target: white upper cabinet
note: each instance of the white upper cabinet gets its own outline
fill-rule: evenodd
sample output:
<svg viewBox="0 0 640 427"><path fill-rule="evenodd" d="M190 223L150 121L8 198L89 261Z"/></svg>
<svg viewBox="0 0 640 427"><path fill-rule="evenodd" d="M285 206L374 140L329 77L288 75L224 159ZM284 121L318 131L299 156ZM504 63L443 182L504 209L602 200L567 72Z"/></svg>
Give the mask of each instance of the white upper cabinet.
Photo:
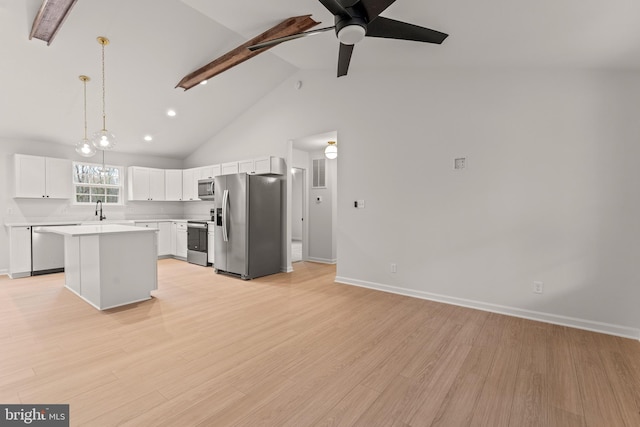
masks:
<svg viewBox="0 0 640 427"><path fill-rule="evenodd" d="M160 201L165 200L165 171L160 169L137 167L133 166L128 169L128 187L129 191L128 200L153 200Z"/></svg>
<svg viewBox="0 0 640 427"><path fill-rule="evenodd" d="M195 168L183 170L183 183L182 181L183 189L183 200L186 201L195 200L199 200L197 196L197 181L199 178L198 172Z"/></svg>
<svg viewBox="0 0 640 427"><path fill-rule="evenodd" d="M239 173L244 173L260 175L284 175L284 159L277 157L270 156L266 157L247 160L238 162Z"/></svg>
<svg viewBox="0 0 640 427"><path fill-rule="evenodd" d="M230 163L225 163L221 165L221 174L223 175L234 174L239 173L239 167L238 162L228 162Z"/></svg>
<svg viewBox="0 0 640 427"><path fill-rule="evenodd" d="M173 170L165 170L165 200L170 201L183 201L183 171L179 169L175 169Z"/></svg>
<svg viewBox="0 0 640 427"><path fill-rule="evenodd" d="M14 197L19 198L71 198L72 182L72 166L70 160L18 154L14 154L15 184L15 190Z"/></svg>
<svg viewBox="0 0 640 427"><path fill-rule="evenodd" d="M199 172L199 179L213 178L214 176L214 167L212 166L206 166L198 168L197 168Z"/></svg>
<svg viewBox="0 0 640 427"><path fill-rule="evenodd" d="M255 172L255 163L253 159L250 160L238 161L238 173L243 173L254 174Z"/></svg>

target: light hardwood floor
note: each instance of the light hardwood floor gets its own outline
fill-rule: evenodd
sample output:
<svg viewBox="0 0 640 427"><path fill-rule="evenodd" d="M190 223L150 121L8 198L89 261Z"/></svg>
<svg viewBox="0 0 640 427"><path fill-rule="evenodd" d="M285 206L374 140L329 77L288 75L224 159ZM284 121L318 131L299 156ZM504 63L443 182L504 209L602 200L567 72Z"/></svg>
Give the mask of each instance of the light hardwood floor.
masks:
<svg viewBox="0 0 640 427"><path fill-rule="evenodd" d="M640 342L333 283L334 267L306 262L296 263L294 273L276 275L247 282L214 274L212 270L172 259L159 261L159 288L153 300L101 313L63 288L64 274L13 280L0 278L0 403L69 403L72 425L187 426L545 426L640 426Z"/></svg>

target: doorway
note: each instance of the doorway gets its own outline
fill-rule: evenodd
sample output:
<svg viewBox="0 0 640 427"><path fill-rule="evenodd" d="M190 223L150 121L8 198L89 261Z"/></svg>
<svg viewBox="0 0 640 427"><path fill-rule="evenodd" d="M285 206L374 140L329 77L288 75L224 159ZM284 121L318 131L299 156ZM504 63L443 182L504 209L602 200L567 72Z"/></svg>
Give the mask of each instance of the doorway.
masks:
<svg viewBox="0 0 640 427"><path fill-rule="evenodd" d="M288 142L288 164L291 169L287 181L287 233L286 256L287 264L286 271L294 271L294 263L303 266L297 261L307 261L330 264L337 264L337 159L330 159L325 156L325 149L330 141L337 141L337 131L299 138ZM302 256L295 252L301 248ZM297 202L302 198L302 203Z"/></svg>
<svg viewBox="0 0 640 427"><path fill-rule="evenodd" d="M291 246L291 262L293 263L305 260L306 234L304 231L304 222L306 214L306 169L298 167L291 168L292 178L292 193Z"/></svg>

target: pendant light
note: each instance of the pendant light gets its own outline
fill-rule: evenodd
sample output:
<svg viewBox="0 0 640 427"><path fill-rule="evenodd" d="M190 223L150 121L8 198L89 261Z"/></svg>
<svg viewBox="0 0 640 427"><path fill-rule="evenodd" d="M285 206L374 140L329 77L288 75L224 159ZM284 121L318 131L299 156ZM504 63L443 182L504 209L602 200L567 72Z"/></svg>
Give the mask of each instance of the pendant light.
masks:
<svg viewBox="0 0 640 427"><path fill-rule="evenodd" d="M116 140L115 135L108 131L106 125L105 100L105 59L104 50L105 46L109 44L109 39L101 36L97 38L98 43L102 46L102 108L103 112L102 117L102 129L94 133L92 137L92 143L97 149L104 150L110 150L114 148L116 144Z"/></svg>
<svg viewBox="0 0 640 427"><path fill-rule="evenodd" d="M337 146L335 141L328 141L328 146L326 147L324 152L327 159L336 159L338 155Z"/></svg>
<svg viewBox="0 0 640 427"><path fill-rule="evenodd" d="M80 75L79 78L83 83L84 91L84 138L75 144L75 149L77 153L84 157L93 157L96 153L96 149L87 137L87 112L86 89L86 83L91 80L89 77L84 75Z"/></svg>

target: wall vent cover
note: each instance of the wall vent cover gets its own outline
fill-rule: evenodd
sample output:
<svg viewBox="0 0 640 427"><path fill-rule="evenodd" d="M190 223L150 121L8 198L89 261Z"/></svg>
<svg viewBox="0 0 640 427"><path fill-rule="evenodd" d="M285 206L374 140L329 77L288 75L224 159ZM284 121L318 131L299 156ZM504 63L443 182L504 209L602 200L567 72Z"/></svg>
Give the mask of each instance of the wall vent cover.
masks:
<svg viewBox="0 0 640 427"><path fill-rule="evenodd" d="M326 158L321 158L319 159L313 159L313 163L312 176L313 174L312 183L312 188L326 188Z"/></svg>

